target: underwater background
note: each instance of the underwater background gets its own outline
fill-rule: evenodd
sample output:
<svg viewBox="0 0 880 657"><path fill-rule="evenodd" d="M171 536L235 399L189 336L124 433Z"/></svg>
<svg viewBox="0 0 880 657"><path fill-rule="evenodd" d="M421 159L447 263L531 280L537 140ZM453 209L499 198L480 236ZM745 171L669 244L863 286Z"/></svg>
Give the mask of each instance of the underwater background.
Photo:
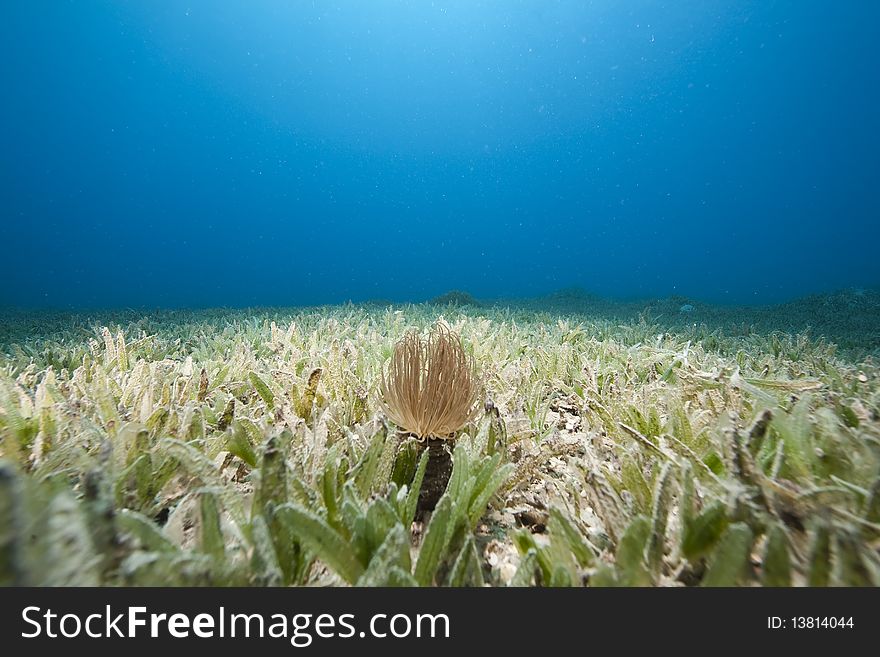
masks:
<svg viewBox="0 0 880 657"><path fill-rule="evenodd" d="M122 2L6 2L0 27L0 196L2 243L0 308L289 306L373 300L420 301L460 288L481 299L532 297L575 286L602 297L628 300L675 296L681 303L766 304L847 288L860 295L880 282L877 220L879 5L872 2L679 1L463 2Z"/></svg>
<svg viewBox="0 0 880 657"><path fill-rule="evenodd" d="M4 3L0 28L0 585L215 586L880 586L880 331L878 58L877 2L622 2L57 1Z"/></svg>

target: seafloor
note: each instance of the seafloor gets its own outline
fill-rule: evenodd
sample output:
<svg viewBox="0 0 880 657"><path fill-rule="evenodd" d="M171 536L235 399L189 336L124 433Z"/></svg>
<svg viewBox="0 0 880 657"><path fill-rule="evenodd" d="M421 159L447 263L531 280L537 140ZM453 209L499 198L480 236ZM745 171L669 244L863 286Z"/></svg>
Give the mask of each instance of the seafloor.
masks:
<svg viewBox="0 0 880 657"><path fill-rule="evenodd" d="M480 303L459 292L423 304L398 305L382 302L319 308L176 311L0 312L0 584L267 585L880 585L880 291L853 290L761 308L721 307L680 299L625 303L608 302L573 290L538 299ZM416 441L400 434L379 411L377 381L396 341L410 328L424 330L437 320L447 322L474 356L486 389L486 411L456 437L452 479L434 513L417 518L415 506L424 461Z"/></svg>

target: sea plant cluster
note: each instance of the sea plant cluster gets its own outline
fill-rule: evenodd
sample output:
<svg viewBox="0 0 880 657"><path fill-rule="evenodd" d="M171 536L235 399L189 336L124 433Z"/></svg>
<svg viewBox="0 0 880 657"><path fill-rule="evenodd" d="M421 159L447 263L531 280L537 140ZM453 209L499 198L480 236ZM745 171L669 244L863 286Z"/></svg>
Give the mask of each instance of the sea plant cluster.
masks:
<svg viewBox="0 0 880 657"><path fill-rule="evenodd" d="M81 585L388 585L553 586L880 585L880 371L871 350L840 352L833 341L811 334L767 331L702 323L699 307L672 327L650 312L627 318L498 306L413 305L396 307L367 304L300 310L187 311L9 315L0 327L0 583ZM480 376L480 395L449 442L453 469L432 511L416 513L431 453L388 401L396 347L430 333L439 320Z"/></svg>

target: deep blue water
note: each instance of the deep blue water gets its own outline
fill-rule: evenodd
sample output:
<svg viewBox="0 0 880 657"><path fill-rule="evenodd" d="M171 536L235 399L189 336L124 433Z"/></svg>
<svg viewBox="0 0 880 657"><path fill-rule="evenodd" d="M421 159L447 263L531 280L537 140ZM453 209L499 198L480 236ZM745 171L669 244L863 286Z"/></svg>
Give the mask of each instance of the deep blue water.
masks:
<svg viewBox="0 0 880 657"><path fill-rule="evenodd" d="M535 295L576 284L600 295L625 298L676 295L717 302L764 303L844 287L868 287L880 283L878 185L880 166L879 2L672 0L668 1L330 2L192 0L184 2L34 1L5 2L0 23L0 242L0 306L226 306L329 303L364 299L421 300L457 287L482 297Z"/></svg>

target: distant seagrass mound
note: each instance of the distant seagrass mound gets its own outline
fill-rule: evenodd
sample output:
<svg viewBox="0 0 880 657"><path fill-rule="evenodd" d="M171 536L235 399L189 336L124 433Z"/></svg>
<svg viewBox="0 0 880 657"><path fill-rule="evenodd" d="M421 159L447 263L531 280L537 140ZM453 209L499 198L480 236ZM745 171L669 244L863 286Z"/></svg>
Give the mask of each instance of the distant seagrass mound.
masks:
<svg viewBox="0 0 880 657"><path fill-rule="evenodd" d="M439 305L468 306L479 306L480 302L469 293L461 290L452 290L428 300L428 304Z"/></svg>

